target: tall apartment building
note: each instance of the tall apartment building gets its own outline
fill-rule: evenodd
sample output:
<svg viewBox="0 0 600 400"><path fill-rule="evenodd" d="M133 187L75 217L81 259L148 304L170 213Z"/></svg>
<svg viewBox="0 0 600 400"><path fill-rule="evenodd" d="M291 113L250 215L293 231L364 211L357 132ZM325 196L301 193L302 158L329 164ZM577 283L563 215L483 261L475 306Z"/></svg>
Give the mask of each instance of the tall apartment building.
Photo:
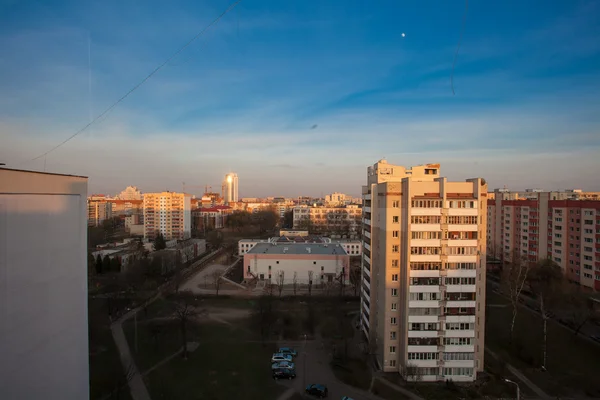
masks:
<svg viewBox="0 0 600 400"><path fill-rule="evenodd" d="M585 200L590 197L584 191L577 195L579 200L559 195L565 192L537 192L534 197L522 198L496 189L494 197L488 201L487 253L503 261L510 261L515 254L528 258L531 263L550 258L559 265L568 279L583 286L600 291L600 200Z"/></svg>
<svg viewBox="0 0 600 400"><path fill-rule="evenodd" d="M160 233L168 240L176 239L181 240L187 239L191 237L191 195L185 193L164 192L160 193L146 193L143 195L144 207L144 239L152 240Z"/></svg>
<svg viewBox="0 0 600 400"><path fill-rule="evenodd" d="M87 204L88 226L96 226L101 225L103 221L112 218L112 202L107 198L103 195L93 195L88 199Z"/></svg>
<svg viewBox="0 0 600 400"><path fill-rule="evenodd" d="M226 204L227 203L234 202L238 202L239 198L238 187L238 175L235 173L228 173L223 181L222 186L222 196Z"/></svg>
<svg viewBox="0 0 600 400"><path fill-rule="evenodd" d="M356 205L350 205L343 207L329 207L300 205L293 208L293 229L307 229L312 233L328 233L351 234L360 231L362 216L362 209Z"/></svg>
<svg viewBox="0 0 600 400"><path fill-rule="evenodd" d="M86 237L87 217L86 207L87 177L5 169L0 169L0 399L89 399L89 366L87 294L87 241Z"/></svg>
<svg viewBox="0 0 600 400"><path fill-rule="evenodd" d="M416 367L419 375L424 381L473 381L484 367L485 315L485 243L487 185L482 178L469 179L464 182L450 182L439 175L440 164L428 164L407 169L381 160L367 170L367 185L363 187L363 284L361 294L362 328L368 340L370 349L383 371L404 373L409 365Z"/></svg>

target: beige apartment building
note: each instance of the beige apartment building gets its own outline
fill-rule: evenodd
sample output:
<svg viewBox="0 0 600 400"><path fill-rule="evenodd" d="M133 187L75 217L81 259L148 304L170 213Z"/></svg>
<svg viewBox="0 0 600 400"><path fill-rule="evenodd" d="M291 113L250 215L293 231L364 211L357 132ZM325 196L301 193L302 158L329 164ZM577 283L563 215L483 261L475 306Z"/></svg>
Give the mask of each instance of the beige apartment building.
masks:
<svg viewBox="0 0 600 400"><path fill-rule="evenodd" d="M301 205L293 208L293 225L294 229L307 229L312 233L329 233L350 234L355 233L360 231L362 216L362 209L356 205L349 205L342 207L326 207Z"/></svg>
<svg viewBox="0 0 600 400"><path fill-rule="evenodd" d="M185 193L163 192L161 193L147 193L143 195L144 209L144 239L148 240L152 240L161 232L167 241L172 239L183 240L191 238L191 195Z"/></svg>
<svg viewBox="0 0 600 400"><path fill-rule="evenodd" d="M103 195L93 195L88 198L87 203L87 216L89 226L96 226L101 225L103 221L107 220L112 218L112 202L107 198Z"/></svg>
<svg viewBox="0 0 600 400"><path fill-rule="evenodd" d="M487 183L481 178L468 179L464 182L450 182L440 176L440 164L429 164L407 168L390 164L383 160L368 168L367 185L363 187L363 285L361 293L362 328L368 340L371 353L375 355L382 371L405 374L409 366L416 368L418 377L424 381L473 381L484 368L485 314L485 268Z"/></svg>
<svg viewBox="0 0 600 400"><path fill-rule="evenodd" d="M600 200L594 200L596 193L584 192L527 192L527 197L502 190L495 190L488 204L487 245L487 254L504 261L510 261L515 254L525 257L532 263L548 258L557 263L570 281L591 289L600 290Z"/></svg>

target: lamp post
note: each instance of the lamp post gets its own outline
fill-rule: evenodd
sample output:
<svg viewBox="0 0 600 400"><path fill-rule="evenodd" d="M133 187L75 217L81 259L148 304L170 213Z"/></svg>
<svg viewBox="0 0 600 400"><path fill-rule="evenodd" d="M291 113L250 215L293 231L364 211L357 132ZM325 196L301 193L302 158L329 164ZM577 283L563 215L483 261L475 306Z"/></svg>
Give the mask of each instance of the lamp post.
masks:
<svg viewBox="0 0 600 400"><path fill-rule="evenodd" d="M515 382L511 380L505 378L504 381L508 383L514 384L516 386L517 392L517 400L520 400L520 389L519 385Z"/></svg>
<svg viewBox="0 0 600 400"><path fill-rule="evenodd" d="M303 366L303 389L307 388L306 387L306 365L307 361L306 344L307 336L308 335L304 334L304 338L303 351L304 355Z"/></svg>

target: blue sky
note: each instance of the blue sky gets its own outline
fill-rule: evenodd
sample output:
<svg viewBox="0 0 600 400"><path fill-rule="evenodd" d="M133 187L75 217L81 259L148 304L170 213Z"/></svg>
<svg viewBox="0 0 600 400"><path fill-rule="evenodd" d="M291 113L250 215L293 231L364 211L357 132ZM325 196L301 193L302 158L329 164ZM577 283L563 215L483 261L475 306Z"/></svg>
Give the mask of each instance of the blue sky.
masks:
<svg viewBox="0 0 600 400"><path fill-rule="evenodd" d="M366 178L366 167L384 156L389 162L405 165L441 162L443 176L460 180L476 176L485 177L492 188L506 186L517 189L529 187L600 189L597 173L600 160L600 1L471 1L454 76L455 96L450 87L451 68L465 7L464 1L452 0L386 1L305 1L243 0L234 10L92 128L46 157L47 171L88 175L91 192L117 192L130 183L145 191L181 189L181 184L218 186L225 172L238 172L241 196L318 194L339 191L358 194ZM130 89L229 6L228 1L32 1L0 0L0 161L17 168L44 169L44 160L29 161L73 134Z"/></svg>

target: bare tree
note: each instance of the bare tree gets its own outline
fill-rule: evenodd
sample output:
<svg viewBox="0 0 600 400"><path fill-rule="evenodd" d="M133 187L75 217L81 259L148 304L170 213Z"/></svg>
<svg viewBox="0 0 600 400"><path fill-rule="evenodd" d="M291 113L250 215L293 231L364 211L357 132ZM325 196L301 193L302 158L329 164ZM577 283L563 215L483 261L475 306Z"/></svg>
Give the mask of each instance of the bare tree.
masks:
<svg viewBox="0 0 600 400"><path fill-rule="evenodd" d="M361 279L362 275L361 267L352 267L350 271L350 274L349 279L352 286L354 290L354 296L357 296L358 294L361 283Z"/></svg>
<svg viewBox="0 0 600 400"><path fill-rule="evenodd" d="M274 307L273 297L268 295L261 295L255 304L254 315L253 315L255 323L258 325L261 337L263 344L270 334L271 328L275 321L276 317Z"/></svg>
<svg viewBox="0 0 600 400"><path fill-rule="evenodd" d="M295 272L294 270L292 282L293 286L293 291L295 297L297 293L298 282L298 278L296 270Z"/></svg>
<svg viewBox="0 0 600 400"><path fill-rule="evenodd" d="M528 279L529 284L534 294L540 303L540 312L543 322L542 362L541 368L543 372L546 370L547 354L547 321L552 317L552 311L557 305L561 303L561 287L563 280L562 272L559 266L549 259L540 262L530 271L530 275Z"/></svg>
<svg viewBox="0 0 600 400"><path fill-rule="evenodd" d="M344 296L345 287L346 283L346 274L348 266L344 264L342 267L340 272L336 279L339 283L340 287L340 297Z"/></svg>
<svg viewBox="0 0 600 400"><path fill-rule="evenodd" d="M212 272L211 276L213 285L215 289L215 293L217 297L222 283L221 278L222 278L222 274L220 270L216 270Z"/></svg>
<svg viewBox="0 0 600 400"><path fill-rule="evenodd" d="M409 362L402 369L402 375L406 382L418 382L422 381L423 377L422 371L419 367L414 364Z"/></svg>
<svg viewBox="0 0 600 400"><path fill-rule="evenodd" d="M124 369L124 373L116 380L114 389L112 390L106 398L109 399L119 400L123 392L127 387L128 384L133 378L136 374L136 369L135 364L131 363Z"/></svg>
<svg viewBox="0 0 600 400"><path fill-rule="evenodd" d="M267 296L272 297L275 289L276 285L272 283L269 281L267 281L265 285L264 291Z"/></svg>
<svg viewBox="0 0 600 400"><path fill-rule="evenodd" d="M308 271L308 275L309 279L308 284L308 290L309 296L311 296L312 290L313 281L314 271Z"/></svg>
<svg viewBox="0 0 600 400"><path fill-rule="evenodd" d="M284 286L285 279L283 270L279 270L277 274L277 279L276 283L278 291L279 297L281 297Z"/></svg>
<svg viewBox="0 0 600 400"><path fill-rule="evenodd" d="M193 318L201 314L207 312L204 310L201 312L197 310L194 306L187 301L187 297L184 296L177 301L173 302L174 312L175 316L179 322L181 335L182 345L182 353L183 359L187 359L188 355L187 344L187 329L189 321Z"/></svg>
<svg viewBox="0 0 600 400"><path fill-rule="evenodd" d="M581 330L595 315L595 311L590 302L587 294L581 290L580 286L573 285L565 282L564 297L561 308L568 317L568 322L576 337Z"/></svg>
<svg viewBox="0 0 600 400"><path fill-rule="evenodd" d="M518 252L514 252L512 259L503 266L502 277L502 283L505 288L510 300L512 308L512 315L510 329L510 341L512 342L515 324L519 306L519 302L521 294L527 279L530 268L530 261L525 257L520 256Z"/></svg>

